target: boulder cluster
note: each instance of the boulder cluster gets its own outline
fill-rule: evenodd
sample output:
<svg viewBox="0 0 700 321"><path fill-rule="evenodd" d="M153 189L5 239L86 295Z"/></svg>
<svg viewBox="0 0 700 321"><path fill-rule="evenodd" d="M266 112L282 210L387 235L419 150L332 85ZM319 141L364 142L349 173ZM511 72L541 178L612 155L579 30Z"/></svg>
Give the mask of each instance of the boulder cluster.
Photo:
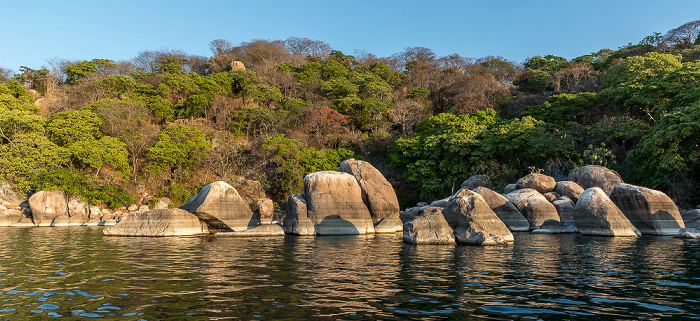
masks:
<svg viewBox="0 0 700 321"><path fill-rule="evenodd" d="M601 166L589 165L571 172L566 181L557 181L552 177L537 173L530 174L507 186L503 195L488 188L490 180L483 176L471 177L462 184L462 189L449 198L436 201L430 204L422 203L401 213L401 218L404 223L404 241L413 244L454 244L487 245L513 242L512 232L527 231L534 233L579 233L583 235L629 237L637 237L643 235L673 235L677 237L700 237L697 229L700 224L700 210L689 211L682 215L672 200L664 193L644 187L625 184L617 172Z"/></svg>
<svg viewBox="0 0 700 321"><path fill-rule="evenodd" d="M276 210L273 202L266 198L258 182L248 181L238 185L238 190L225 182L217 181L202 188L199 193L177 208L171 208L165 199L157 201L153 210L144 205L134 205L116 210L101 209L58 191L40 191L24 201L6 185L0 187L0 226L38 226L105 225L104 234L115 236L171 236L194 235L269 236L290 234L303 236L324 235L348 235L403 232L404 242L415 244L450 244L483 245L506 244L515 241L512 232L552 233L580 233L584 235L636 237L642 235L671 235L688 238L700 238L700 210L689 211L681 215L673 201L664 193L643 187L625 184L615 171L599 166L591 165L572 171L566 181L558 181L547 175L536 173L530 174L507 186L503 195L490 189L491 179L482 175L469 178L453 196L427 204L422 203L401 213L393 187L375 167L364 161L349 159L341 164L338 171L326 171L311 173L304 178L304 192L288 197L285 213Z"/></svg>

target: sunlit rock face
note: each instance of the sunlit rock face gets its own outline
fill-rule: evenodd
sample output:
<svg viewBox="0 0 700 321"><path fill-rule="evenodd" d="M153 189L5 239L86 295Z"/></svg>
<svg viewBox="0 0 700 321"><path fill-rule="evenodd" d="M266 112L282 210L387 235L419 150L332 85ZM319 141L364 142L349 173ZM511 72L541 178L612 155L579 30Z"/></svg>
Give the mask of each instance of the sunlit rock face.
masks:
<svg viewBox="0 0 700 321"><path fill-rule="evenodd" d="M621 183L615 186L610 195L611 200L615 203L635 227L644 235L676 235L680 229L685 227L682 217L676 205L665 193L644 187Z"/></svg>
<svg viewBox="0 0 700 321"><path fill-rule="evenodd" d="M582 187L575 182L571 181L561 181L556 183L555 190L558 194L568 196L572 201L576 202L580 197L580 195L585 191Z"/></svg>
<svg viewBox="0 0 700 321"><path fill-rule="evenodd" d="M40 191L31 196L28 201L31 209L33 222L37 226L51 226L52 221L59 216L68 216L68 207L67 205L68 201L64 193L59 191Z"/></svg>
<svg viewBox="0 0 700 321"><path fill-rule="evenodd" d="M259 217L253 213L249 206L232 186L222 181L217 181L202 188L199 193L190 199L179 208L194 214L206 223L211 229L221 231L239 231L254 228L259 225L260 221Z"/></svg>
<svg viewBox="0 0 700 321"><path fill-rule="evenodd" d="M559 220L560 218L555 207L540 193L533 189L525 188L527 189L520 189L504 195L520 212L530 223L530 230L532 230L540 227L545 221L550 219Z"/></svg>
<svg viewBox="0 0 700 321"><path fill-rule="evenodd" d="M530 226L529 222L507 198L486 187L478 187L473 191L480 194L490 207L505 225L508 227L510 231L528 231Z"/></svg>
<svg viewBox="0 0 700 321"><path fill-rule="evenodd" d="M362 192L362 198L370 212L374 225L376 233L393 233L402 230L402 223L399 217L400 209L398 199L392 186L378 170L368 162L353 159L349 159L342 162L339 171L353 175L357 180Z"/></svg>
<svg viewBox="0 0 700 321"><path fill-rule="evenodd" d="M296 235L315 235L314 224L308 217L308 213L306 201L303 194L294 194L289 196L287 204L286 213L283 223L285 233Z"/></svg>
<svg viewBox="0 0 700 321"><path fill-rule="evenodd" d="M581 234L585 235L606 236L639 237L641 234L601 188L595 187L586 190L576 204L574 208L574 219L576 226Z"/></svg>
<svg viewBox="0 0 700 321"><path fill-rule="evenodd" d="M345 235L374 233L373 221L369 211L362 198L362 191L355 177L347 173L332 171L323 171L309 174L304 179L304 197L307 207L308 218L313 222L316 235Z"/></svg>
<svg viewBox="0 0 700 321"><path fill-rule="evenodd" d="M412 244L456 244L453 228L449 225L442 212L445 209L441 207L430 207L423 210L419 216L412 220L405 223L403 229L403 238L404 242Z"/></svg>
<svg viewBox="0 0 700 321"><path fill-rule="evenodd" d="M160 209L146 212L136 212L125 215L119 222L112 226L105 227L103 231L104 235L111 236L178 236L207 234L210 232L206 224L193 214L187 211L180 209Z"/></svg>
<svg viewBox="0 0 700 321"><path fill-rule="evenodd" d="M623 183L621 176L615 171L602 166L594 165L588 165L580 169L576 169L570 172L568 179L575 182L584 189L595 187L599 187L609 195L617 183Z"/></svg>
<svg viewBox="0 0 700 321"><path fill-rule="evenodd" d="M531 173L519 179L516 184L516 189L521 189L530 188L535 190L540 193L546 193L554 190L556 183L555 179L547 175L535 173Z"/></svg>
<svg viewBox="0 0 700 321"><path fill-rule="evenodd" d="M499 218L490 207L480 194L474 192L467 189L462 189L450 198L449 205L443 210L443 214L451 226L456 226L454 233L458 243L466 245L491 245L508 243L514 241L513 235L508 228Z"/></svg>

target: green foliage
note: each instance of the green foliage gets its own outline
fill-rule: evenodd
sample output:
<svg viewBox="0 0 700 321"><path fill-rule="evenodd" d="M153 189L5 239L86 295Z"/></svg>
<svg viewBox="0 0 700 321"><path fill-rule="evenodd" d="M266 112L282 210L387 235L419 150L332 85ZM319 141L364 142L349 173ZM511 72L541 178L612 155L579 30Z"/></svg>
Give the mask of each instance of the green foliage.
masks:
<svg viewBox="0 0 700 321"><path fill-rule="evenodd" d="M628 155L627 161L637 166L638 170L638 179L645 186L657 189L665 189L670 187L670 177L678 174L687 175L693 170L697 170L697 166L700 166L700 148L698 144L700 140L700 102L689 107L664 115L650 131Z"/></svg>
<svg viewBox="0 0 700 321"><path fill-rule="evenodd" d="M537 56L528 59L524 64L524 68L535 70L547 72L556 71L564 68L568 65L568 61L562 57L551 55L547 55L543 57Z"/></svg>
<svg viewBox="0 0 700 321"><path fill-rule="evenodd" d="M41 132L29 132L15 135L11 144L0 144L0 176L4 180L10 182L15 183L17 189L24 192L28 191L30 181L29 177L49 171L55 170L67 165L70 157L70 152L52 142Z"/></svg>
<svg viewBox="0 0 700 321"><path fill-rule="evenodd" d="M89 141L99 139L102 135L100 128L102 124L102 119L95 113L86 108L81 110L77 110L58 113L51 117L46 124L46 129L51 140L60 146L62 146L80 141Z"/></svg>
<svg viewBox="0 0 700 321"><path fill-rule="evenodd" d="M145 171L151 175L170 174L176 180L183 177L189 178L193 172L195 164L207 157L207 152L211 147L211 143L207 142L205 132L191 126L177 125L171 125L165 129L160 133L158 142L147 150L146 154L150 159L146 166Z"/></svg>
<svg viewBox="0 0 700 321"><path fill-rule="evenodd" d="M664 76L681 67L681 56L651 52L641 56L635 56L626 58L619 64L611 68L602 78L601 93L618 106L627 110L636 111L643 111L648 113L653 106L659 103L658 95L649 94L649 91L654 91L658 83Z"/></svg>
<svg viewBox="0 0 700 321"><path fill-rule="evenodd" d="M536 106L526 106L520 117L531 116L537 119L551 124L563 130L568 122L573 122L582 123L584 117L594 110L600 99L596 93L587 93L562 94L550 96L544 104Z"/></svg>
<svg viewBox="0 0 700 321"><path fill-rule="evenodd" d="M540 70L528 69L520 75L514 84L520 87L521 90L527 93L544 94L554 91L554 79L549 73Z"/></svg>
<svg viewBox="0 0 700 321"><path fill-rule="evenodd" d="M90 61L85 61L79 62L74 65L70 66L65 69L66 78L66 82L75 83L92 75L97 73L99 71L103 71L108 68L116 66L112 60L106 59L94 59Z"/></svg>
<svg viewBox="0 0 700 321"><path fill-rule="evenodd" d="M21 110L31 112L38 112L41 110L32 103L33 99L31 95L26 92L26 88L19 84L18 80L11 80L2 84L0 81L0 109Z"/></svg>
<svg viewBox="0 0 700 321"><path fill-rule="evenodd" d="M408 182L413 182L422 184L420 196L424 199L433 199L447 194L454 185L467 178L471 170L468 160L479 141L477 137L480 133L497 122L498 118L492 109L477 112L475 115L456 115L444 113L432 117L418 125L413 136L400 138L395 141L391 153L391 166L395 168L405 168L404 176Z"/></svg>
<svg viewBox="0 0 700 321"><path fill-rule="evenodd" d="M83 163L97 170L97 175L104 164L108 164L118 172L116 176L121 179L130 177L130 168L128 162L129 155L123 142L116 138L108 136L104 136L96 140L83 140L75 142L65 146L71 153L74 158Z"/></svg>
<svg viewBox="0 0 700 321"><path fill-rule="evenodd" d="M342 148L335 150L319 150L312 148L303 148L302 144L296 140L287 138L283 134L263 139L262 150L265 156L269 157L274 165L274 176L270 179L273 192L278 200L285 200L288 195L301 192L303 188L303 179L308 173L327 170L337 170L341 162L354 156L353 152Z"/></svg>
<svg viewBox="0 0 700 321"><path fill-rule="evenodd" d="M45 172L35 175L30 178L31 184L30 191L36 192L44 190L61 190L70 195L80 196L82 200L89 204L96 205L104 204L114 208L131 204L136 203L135 198L126 190L116 185L104 183L92 177L82 175L78 172L64 169L58 169Z"/></svg>

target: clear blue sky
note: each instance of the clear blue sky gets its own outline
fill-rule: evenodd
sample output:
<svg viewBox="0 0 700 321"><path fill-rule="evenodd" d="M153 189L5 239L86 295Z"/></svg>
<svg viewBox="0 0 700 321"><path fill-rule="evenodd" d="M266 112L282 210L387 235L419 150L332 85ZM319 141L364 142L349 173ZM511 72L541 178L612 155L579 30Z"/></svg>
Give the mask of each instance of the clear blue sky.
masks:
<svg viewBox="0 0 700 321"><path fill-rule="evenodd" d="M363 50L382 57L401 52L407 47L420 46L430 48L439 56L457 53L466 57L478 58L488 55L498 55L520 62L535 55L555 54L569 59L605 48L616 49L630 42L635 43L654 32L665 32L687 22L700 19L700 0L647 0L529 1L525 0L401 1L337 1L333 0L283 1L253 0L243 1L179 0L92 0L76 1L36 0L32 1L1 1L0 66L14 70L23 65L33 68L39 68L53 58L80 60L103 58L115 60L131 59L144 50L170 49L203 56L211 56L208 45L212 39L225 39L235 44L256 39L283 40L293 36L325 41L335 49L351 55L356 50Z"/></svg>

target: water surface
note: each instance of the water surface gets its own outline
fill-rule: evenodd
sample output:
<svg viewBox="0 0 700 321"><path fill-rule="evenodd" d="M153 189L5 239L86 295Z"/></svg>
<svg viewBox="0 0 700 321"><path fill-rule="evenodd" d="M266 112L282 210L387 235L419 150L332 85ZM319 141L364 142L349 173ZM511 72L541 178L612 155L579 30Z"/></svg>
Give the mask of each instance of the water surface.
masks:
<svg viewBox="0 0 700 321"><path fill-rule="evenodd" d="M243 238L221 237L138 238L101 236L101 228L67 227L63 228L0 228L0 319L7 320L50 318L76 319L109 318L129 320L196 319L229 320L277 319L296 320L319 319L496 319L655 319L659 318L700 319L700 242L667 237L609 238L574 235L544 235L516 234L513 245L488 247L406 245L402 243L400 234L367 236Z"/></svg>

